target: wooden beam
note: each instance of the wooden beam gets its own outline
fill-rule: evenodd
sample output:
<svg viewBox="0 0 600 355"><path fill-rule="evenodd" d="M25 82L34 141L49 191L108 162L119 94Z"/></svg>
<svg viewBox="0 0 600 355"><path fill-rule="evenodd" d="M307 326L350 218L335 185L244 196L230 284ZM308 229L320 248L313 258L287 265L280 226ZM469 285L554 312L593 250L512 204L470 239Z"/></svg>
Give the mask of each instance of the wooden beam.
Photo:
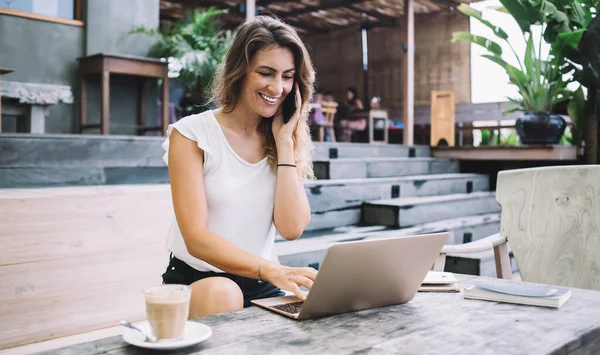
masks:
<svg viewBox="0 0 600 355"><path fill-rule="evenodd" d="M266 7L274 3L298 3L298 0L256 0L256 5L262 7Z"/></svg>
<svg viewBox="0 0 600 355"><path fill-rule="evenodd" d="M403 66L403 119L404 123L403 136L403 144L408 145L414 145L414 48L414 0L405 0L405 10L404 33L407 50L404 57Z"/></svg>
<svg viewBox="0 0 600 355"><path fill-rule="evenodd" d="M364 10L360 8L353 4L352 8L353 10L358 11L372 17L384 22L389 25L396 25L400 22L398 17L393 16L383 13L376 11L368 10Z"/></svg>
<svg viewBox="0 0 600 355"><path fill-rule="evenodd" d="M280 12L281 16L295 16L316 11L332 9L346 6L350 6L356 3L361 2L365 0L330 0L318 6L305 6L305 8L292 11L288 12Z"/></svg>
<svg viewBox="0 0 600 355"><path fill-rule="evenodd" d="M315 33L320 33L320 34L329 32L329 29L318 27L313 25L306 21L303 21L290 18L284 18L284 22L285 22L295 27L303 30L303 31Z"/></svg>
<svg viewBox="0 0 600 355"><path fill-rule="evenodd" d="M221 0L168 0L168 2L174 3L178 3L184 5L190 6L207 7L213 6L219 8L227 8L229 9L234 8L240 5L239 1L235 4L231 4L228 2Z"/></svg>

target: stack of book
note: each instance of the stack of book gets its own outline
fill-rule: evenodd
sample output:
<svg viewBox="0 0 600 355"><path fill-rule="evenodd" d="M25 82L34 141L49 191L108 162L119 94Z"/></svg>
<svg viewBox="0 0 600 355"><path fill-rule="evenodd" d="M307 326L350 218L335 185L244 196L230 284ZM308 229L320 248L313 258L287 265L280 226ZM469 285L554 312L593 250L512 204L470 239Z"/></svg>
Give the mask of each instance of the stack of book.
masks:
<svg viewBox="0 0 600 355"><path fill-rule="evenodd" d="M427 275L419 288L419 292L459 292L458 281L454 274L449 272L429 271Z"/></svg>
<svg viewBox="0 0 600 355"><path fill-rule="evenodd" d="M571 291L566 288L544 285L503 282L476 281L471 285L466 287L463 291L463 297L466 299L473 299L509 303L555 308L559 308L571 297Z"/></svg>

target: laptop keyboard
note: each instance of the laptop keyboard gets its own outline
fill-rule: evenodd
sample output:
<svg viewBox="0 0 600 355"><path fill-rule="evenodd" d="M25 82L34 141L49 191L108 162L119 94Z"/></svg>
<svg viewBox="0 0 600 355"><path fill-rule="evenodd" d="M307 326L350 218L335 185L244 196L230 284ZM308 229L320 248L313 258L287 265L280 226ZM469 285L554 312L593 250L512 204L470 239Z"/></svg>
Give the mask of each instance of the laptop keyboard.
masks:
<svg viewBox="0 0 600 355"><path fill-rule="evenodd" d="M297 302L282 304L272 306L272 308L291 314L298 314L300 311L304 302L305 301L301 301Z"/></svg>

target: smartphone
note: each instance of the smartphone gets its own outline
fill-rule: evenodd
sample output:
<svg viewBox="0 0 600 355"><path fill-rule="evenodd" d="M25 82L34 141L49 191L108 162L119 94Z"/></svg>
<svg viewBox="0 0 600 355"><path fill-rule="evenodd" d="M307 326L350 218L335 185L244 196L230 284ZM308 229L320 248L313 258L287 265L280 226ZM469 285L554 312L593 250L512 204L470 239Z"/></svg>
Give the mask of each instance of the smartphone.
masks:
<svg viewBox="0 0 600 355"><path fill-rule="evenodd" d="M296 98L296 91L294 86L294 89L287 95L282 104L283 106L283 113L282 111L284 125L285 124L287 124L294 114L297 109Z"/></svg>

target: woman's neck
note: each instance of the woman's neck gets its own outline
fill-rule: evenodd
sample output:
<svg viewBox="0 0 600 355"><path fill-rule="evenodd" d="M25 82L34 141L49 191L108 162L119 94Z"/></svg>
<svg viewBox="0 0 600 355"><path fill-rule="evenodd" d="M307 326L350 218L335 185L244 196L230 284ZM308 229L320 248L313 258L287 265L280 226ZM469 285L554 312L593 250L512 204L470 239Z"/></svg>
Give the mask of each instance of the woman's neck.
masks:
<svg viewBox="0 0 600 355"><path fill-rule="evenodd" d="M248 107L244 107L243 103L239 103L235 109L231 112L225 113L220 109L216 110L220 113L220 123L226 127L233 130L246 133L256 133L259 124L264 118L256 113L255 111Z"/></svg>

